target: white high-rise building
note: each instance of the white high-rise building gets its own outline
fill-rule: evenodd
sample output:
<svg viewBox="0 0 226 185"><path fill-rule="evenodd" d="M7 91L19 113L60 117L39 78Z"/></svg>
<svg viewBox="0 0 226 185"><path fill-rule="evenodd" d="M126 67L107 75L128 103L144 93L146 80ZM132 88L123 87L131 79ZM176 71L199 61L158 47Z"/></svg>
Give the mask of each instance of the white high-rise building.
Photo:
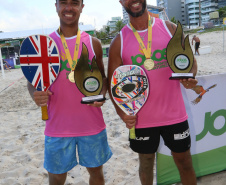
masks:
<svg viewBox="0 0 226 185"><path fill-rule="evenodd" d="M188 13L188 20L190 25L193 26L199 26L199 24L202 25L210 21L209 17L209 13L216 11L218 8L218 0L186 0L186 5Z"/></svg>
<svg viewBox="0 0 226 185"><path fill-rule="evenodd" d="M157 0L157 5L164 8L166 13L169 18L169 20L173 17L175 17L175 19L180 21L183 25L189 25L195 27L199 26L199 24L202 25L210 21L209 17L209 13L216 11L218 8L218 3L219 1L219 5L223 6L225 2L226 5L226 0Z"/></svg>
<svg viewBox="0 0 226 185"><path fill-rule="evenodd" d="M226 0L218 0L218 8L222 8L222 7L226 6Z"/></svg>
<svg viewBox="0 0 226 185"><path fill-rule="evenodd" d="M199 13L200 13L199 4L199 0L186 0L186 4L187 18L187 22L188 22L187 24L191 26L199 26L199 16L200 18Z"/></svg>
<svg viewBox="0 0 226 185"><path fill-rule="evenodd" d="M209 22L209 13L216 11L218 8L218 1L216 0L201 0L201 13L202 21L202 25L208 22Z"/></svg>
<svg viewBox="0 0 226 185"><path fill-rule="evenodd" d="M157 0L157 6L164 8L165 12L161 12L163 13L161 14L166 13L166 14L168 17L170 21L174 16L175 19L180 21L180 23L184 25L185 23L186 25L186 15L185 0Z"/></svg>
<svg viewBox="0 0 226 185"><path fill-rule="evenodd" d="M107 22L107 26L109 26L110 30L110 32L115 31L116 27L116 22L121 21L121 17L112 17L110 21Z"/></svg>
<svg viewBox="0 0 226 185"><path fill-rule="evenodd" d="M122 7L123 13L123 23L126 24L129 22L129 16L125 9Z"/></svg>

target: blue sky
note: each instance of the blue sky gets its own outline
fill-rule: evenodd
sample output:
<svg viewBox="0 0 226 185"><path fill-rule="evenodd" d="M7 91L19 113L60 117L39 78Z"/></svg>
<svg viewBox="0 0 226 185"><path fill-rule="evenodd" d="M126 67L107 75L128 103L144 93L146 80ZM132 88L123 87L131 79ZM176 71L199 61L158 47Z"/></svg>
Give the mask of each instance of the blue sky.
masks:
<svg viewBox="0 0 226 185"><path fill-rule="evenodd" d="M59 25L59 20L55 8L55 0L37 0L39 1L33 0L0 0L0 31L8 32L15 31L35 29L58 27ZM107 21L111 19L111 17L122 16L122 9L121 5L118 0L84 0L85 7L84 8L79 21L85 24L91 24L97 29L101 29L103 25L106 25ZM151 5L156 5L156 0L147 0L147 3Z"/></svg>

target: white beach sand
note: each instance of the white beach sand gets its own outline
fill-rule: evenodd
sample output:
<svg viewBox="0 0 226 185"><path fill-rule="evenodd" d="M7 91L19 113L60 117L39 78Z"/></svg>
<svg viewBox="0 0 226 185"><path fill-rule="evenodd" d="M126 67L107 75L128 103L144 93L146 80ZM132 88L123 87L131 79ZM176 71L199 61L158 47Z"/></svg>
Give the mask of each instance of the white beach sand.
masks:
<svg viewBox="0 0 226 185"><path fill-rule="evenodd" d="M44 145L44 131L45 123L41 119L41 111L31 99L26 87L26 80L23 76L21 69L14 69L10 72L5 70L5 78L4 80L0 71L0 160L0 185L43 185L48 184L47 172L43 167L44 153L43 155ZM117 115L110 100L107 100L102 109L107 128L109 144L114 154L112 158L104 165L104 173L106 181L106 185L140 185L138 174L138 158L136 154L130 150L128 140L128 131L124 124ZM201 47L206 46L211 46L213 51L209 54L196 56L198 63L198 76L222 73L226 73L226 48L223 54L223 32L213 32L204 34L195 34L201 39ZM88 174L84 167L78 166L68 173L66 185L88 185ZM226 185L226 171L198 178L198 185ZM107 68L107 58L104 58L105 67ZM193 35L189 36L191 41ZM5 90L1 92L4 88Z"/></svg>

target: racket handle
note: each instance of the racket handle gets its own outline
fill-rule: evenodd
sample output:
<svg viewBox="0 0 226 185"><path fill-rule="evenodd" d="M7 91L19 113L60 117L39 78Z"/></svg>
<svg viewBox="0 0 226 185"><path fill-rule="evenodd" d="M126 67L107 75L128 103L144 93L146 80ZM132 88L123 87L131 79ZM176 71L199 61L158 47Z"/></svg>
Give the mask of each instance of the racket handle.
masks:
<svg viewBox="0 0 226 185"><path fill-rule="evenodd" d="M134 127L130 129L130 139L135 139L136 138L135 131L135 126L132 126Z"/></svg>
<svg viewBox="0 0 226 185"><path fill-rule="evenodd" d="M47 106L43 106L45 107L41 107L42 113L42 120L45 120L43 121L48 120L48 115Z"/></svg>

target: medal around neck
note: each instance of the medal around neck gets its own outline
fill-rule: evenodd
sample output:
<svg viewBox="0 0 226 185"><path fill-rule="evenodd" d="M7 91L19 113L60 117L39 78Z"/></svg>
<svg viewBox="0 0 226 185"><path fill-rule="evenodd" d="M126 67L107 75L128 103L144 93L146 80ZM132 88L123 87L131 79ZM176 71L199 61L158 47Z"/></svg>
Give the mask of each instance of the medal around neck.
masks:
<svg viewBox="0 0 226 185"><path fill-rule="evenodd" d="M73 83L75 83L74 76L74 71L71 71L68 76L69 81Z"/></svg>
<svg viewBox="0 0 226 185"><path fill-rule="evenodd" d="M117 105L118 106L128 115L135 115L142 108L146 101L148 97L149 92L148 79L146 75L144 70L140 67L135 65L124 65L115 69L115 70L112 76L111 83L111 91L112 97ZM134 139L136 138L135 131L135 127L133 127L130 131L130 139Z"/></svg>
<svg viewBox="0 0 226 185"><path fill-rule="evenodd" d="M182 26L178 20L178 23L176 31L174 35L168 44L166 51L166 56L169 66L172 70L174 72L170 78L171 79L177 79L190 78L194 78L193 73L190 73L191 70L194 62L194 56L189 42L189 38L188 34L185 38L184 43L184 49L182 45L183 31Z"/></svg>
<svg viewBox="0 0 226 185"><path fill-rule="evenodd" d="M88 62L89 56L88 50L85 44L83 42L82 47L82 52L79 60L77 64L74 72L74 76L75 82L77 86L81 93L85 95L87 97L83 97L81 101L82 104L90 104L96 101L100 102L105 100L105 98L103 95L99 95L101 91L103 84L102 76L97 65L95 58L93 57L91 65L90 66Z"/></svg>
<svg viewBox="0 0 226 185"><path fill-rule="evenodd" d="M154 62L152 59L146 59L144 63L144 67L149 71L154 68L155 63Z"/></svg>

